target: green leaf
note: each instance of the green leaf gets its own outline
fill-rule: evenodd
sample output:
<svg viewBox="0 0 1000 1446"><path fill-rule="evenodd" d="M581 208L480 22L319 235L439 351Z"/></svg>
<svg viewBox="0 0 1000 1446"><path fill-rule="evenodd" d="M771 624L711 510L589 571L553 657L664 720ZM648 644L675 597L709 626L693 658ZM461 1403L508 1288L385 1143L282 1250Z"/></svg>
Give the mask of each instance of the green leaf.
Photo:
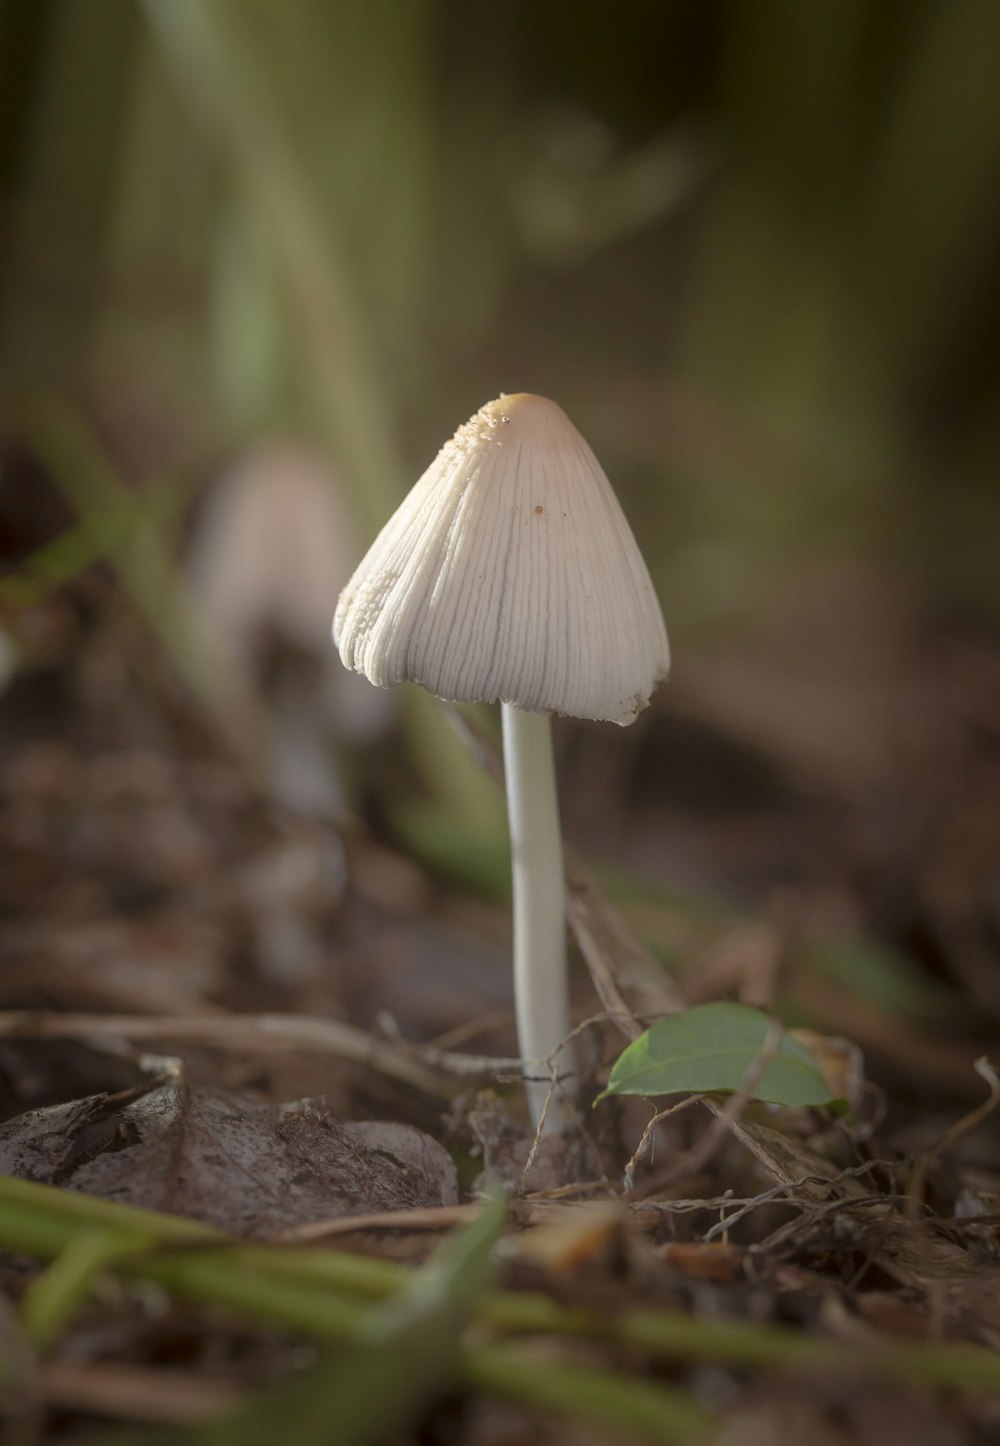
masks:
<svg viewBox="0 0 1000 1446"><path fill-rule="evenodd" d="M771 1023L766 1013L730 1002L714 1002L660 1020L626 1048L614 1065L607 1088L598 1099L617 1094L650 1096L738 1090L763 1049ZM829 1105L839 1103L830 1091L813 1056L801 1043L783 1033L776 1053L753 1091L752 1098L785 1106Z"/></svg>

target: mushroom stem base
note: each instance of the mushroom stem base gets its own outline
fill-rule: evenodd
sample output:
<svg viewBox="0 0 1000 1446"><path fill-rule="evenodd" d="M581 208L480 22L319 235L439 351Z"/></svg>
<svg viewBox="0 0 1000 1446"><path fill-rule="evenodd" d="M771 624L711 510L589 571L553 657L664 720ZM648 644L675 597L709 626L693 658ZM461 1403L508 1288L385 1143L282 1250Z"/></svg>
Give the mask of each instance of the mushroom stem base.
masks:
<svg viewBox="0 0 1000 1446"><path fill-rule="evenodd" d="M533 714L503 703L502 716L506 787L511 841L514 942L514 990L519 1053L524 1062L529 1110L536 1129L545 1114L543 1133L561 1133L570 1119L565 1103L575 1069L574 1051L567 1041L570 1032L566 943L565 881L550 718L547 714Z"/></svg>

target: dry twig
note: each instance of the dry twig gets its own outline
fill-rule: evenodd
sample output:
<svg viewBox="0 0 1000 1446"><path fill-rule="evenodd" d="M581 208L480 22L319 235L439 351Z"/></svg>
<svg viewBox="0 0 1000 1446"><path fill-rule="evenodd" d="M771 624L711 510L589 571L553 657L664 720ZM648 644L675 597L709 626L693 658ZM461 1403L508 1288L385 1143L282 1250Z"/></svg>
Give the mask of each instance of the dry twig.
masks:
<svg viewBox="0 0 1000 1446"><path fill-rule="evenodd" d="M935 1145L915 1158L907 1190L907 1214L910 1219L915 1219L919 1212L928 1171L936 1160L949 1148L976 1128L995 1111L1000 1103L1000 1078L988 1059L983 1056L974 1062L974 1070L988 1085L989 1093L987 1099L952 1125Z"/></svg>
<svg viewBox="0 0 1000 1446"><path fill-rule="evenodd" d="M287 1014L231 1014L158 1016L64 1013L37 1011L0 1011L0 1037L94 1039L169 1040L203 1044L210 1047L254 1051L286 1048L311 1049L372 1068L388 1076L439 1098L450 1094L443 1077L490 1078L505 1073L521 1073L520 1059L469 1055L422 1046L387 1042L340 1021Z"/></svg>

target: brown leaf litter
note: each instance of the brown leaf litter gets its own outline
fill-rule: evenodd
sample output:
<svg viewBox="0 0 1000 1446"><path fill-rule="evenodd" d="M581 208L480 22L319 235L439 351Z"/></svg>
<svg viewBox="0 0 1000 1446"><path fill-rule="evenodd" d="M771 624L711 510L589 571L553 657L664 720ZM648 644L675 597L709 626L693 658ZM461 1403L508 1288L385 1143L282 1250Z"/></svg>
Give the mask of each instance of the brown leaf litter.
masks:
<svg viewBox="0 0 1000 1446"><path fill-rule="evenodd" d="M180 1214L246 1237L269 1236L307 1222L380 1210L453 1204L458 1200L454 1164L442 1146L415 1128L397 1123L340 1121L322 1099L276 1104L189 1085L178 1067L163 1077L117 1095L101 1095L29 1112L0 1125L0 1173L73 1189L130 1205Z"/></svg>

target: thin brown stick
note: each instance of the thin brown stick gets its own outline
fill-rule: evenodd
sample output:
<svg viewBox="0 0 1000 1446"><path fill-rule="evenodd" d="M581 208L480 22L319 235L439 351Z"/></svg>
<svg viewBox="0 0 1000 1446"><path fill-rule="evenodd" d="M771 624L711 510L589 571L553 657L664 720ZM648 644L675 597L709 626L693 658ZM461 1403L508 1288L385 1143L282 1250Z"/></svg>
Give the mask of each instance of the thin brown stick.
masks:
<svg viewBox="0 0 1000 1446"><path fill-rule="evenodd" d="M908 1184L906 1212L909 1219L916 1219L922 1202L924 1188L928 1171L941 1154L977 1127L1000 1106L1000 1078L988 1059L984 1056L976 1060L973 1066L976 1072L987 1084L989 1091L987 1099L952 1125L934 1146L916 1157Z"/></svg>
<svg viewBox="0 0 1000 1446"><path fill-rule="evenodd" d="M636 1148L624 1169L624 1190L630 1194L633 1188L636 1169L651 1148L654 1132L657 1126L666 1119L689 1108L699 1102L700 1096L691 1095L653 1114L646 1126Z"/></svg>
<svg viewBox="0 0 1000 1446"><path fill-rule="evenodd" d="M630 1041L643 1031L642 1017L677 1013L685 1007L678 988L616 906L610 901L598 879L571 847L565 848L567 918L596 992L609 1018Z"/></svg>
<svg viewBox="0 0 1000 1446"><path fill-rule="evenodd" d="M763 1240L754 1244L750 1249L762 1259L768 1259L780 1247L799 1235L805 1235L833 1214L849 1212L862 1208L882 1210L887 1219L893 1207L893 1198L881 1195L859 1197L840 1197L820 1203L812 1203L805 1213L779 1227Z"/></svg>
<svg viewBox="0 0 1000 1446"><path fill-rule="evenodd" d="M92 1362L82 1365L65 1362L50 1362L40 1367L39 1384L48 1405L117 1418L173 1425L197 1425L237 1408L243 1394L235 1385L191 1372Z"/></svg>
<svg viewBox="0 0 1000 1446"><path fill-rule="evenodd" d="M847 1179L859 1179L878 1167L891 1168L891 1163L883 1160L870 1160L859 1166L848 1168L831 1177L810 1175L804 1176L797 1181L779 1183L751 1198L739 1201L734 1200L727 1203L738 1207L731 1214L722 1218L706 1232L702 1239L707 1243L724 1234L734 1225L752 1211L765 1204L773 1203L790 1206L800 1210L813 1209L815 1200L798 1198L794 1192L812 1183L819 1183L830 1186ZM890 1198L872 1195L871 1199L882 1198L888 1203Z"/></svg>
<svg viewBox="0 0 1000 1446"><path fill-rule="evenodd" d="M156 1016L70 1013L37 1011L0 1011L0 1037L85 1039L170 1040L203 1044L209 1047L255 1051L285 1048L310 1049L366 1066L439 1098L451 1093L442 1077L489 1078L520 1071L521 1060L459 1054L428 1047L390 1043L340 1021L285 1014L251 1014Z"/></svg>
<svg viewBox="0 0 1000 1446"><path fill-rule="evenodd" d="M369 1231L394 1230L429 1231L448 1229L476 1218L483 1210L479 1203L431 1207L417 1207L336 1218L323 1221L310 1221L266 1237L269 1243L303 1243Z"/></svg>

